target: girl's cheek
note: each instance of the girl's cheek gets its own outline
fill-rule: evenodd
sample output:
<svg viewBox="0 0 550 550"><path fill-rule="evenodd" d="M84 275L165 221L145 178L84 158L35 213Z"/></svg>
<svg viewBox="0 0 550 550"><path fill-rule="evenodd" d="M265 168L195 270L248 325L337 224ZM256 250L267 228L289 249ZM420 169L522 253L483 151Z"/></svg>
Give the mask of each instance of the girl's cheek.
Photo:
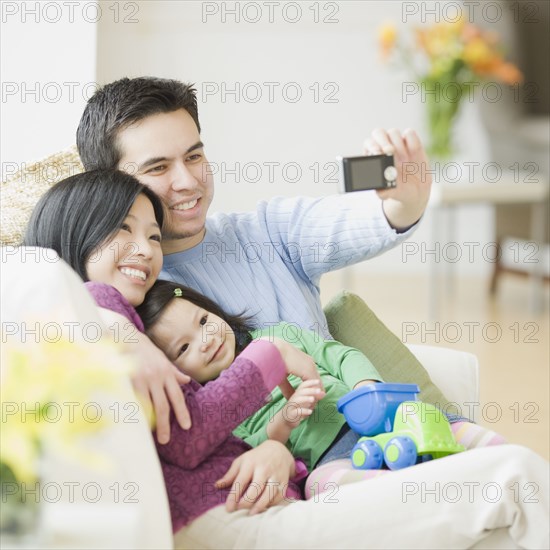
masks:
<svg viewBox="0 0 550 550"><path fill-rule="evenodd" d="M183 365L181 360L177 360L175 363L176 367L183 373L191 376L191 374Z"/></svg>

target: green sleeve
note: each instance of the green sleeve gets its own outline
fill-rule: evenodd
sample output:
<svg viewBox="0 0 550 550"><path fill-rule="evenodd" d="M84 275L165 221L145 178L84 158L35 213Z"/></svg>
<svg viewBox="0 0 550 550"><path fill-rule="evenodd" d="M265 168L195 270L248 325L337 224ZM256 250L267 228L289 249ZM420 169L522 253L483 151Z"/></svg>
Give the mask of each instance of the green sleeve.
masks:
<svg viewBox="0 0 550 550"><path fill-rule="evenodd" d="M261 336L279 337L294 345L312 357L318 366L329 374L342 381L350 390L360 381L370 379L383 382L383 379L371 361L360 350L344 345L336 340L324 340L317 332L304 329L285 322L265 329L252 332L254 338Z"/></svg>
<svg viewBox="0 0 550 550"><path fill-rule="evenodd" d="M346 346L334 340L324 340L316 333L305 329L301 329L300 338L305 352L312 356L316 363L333 376L344 382L350 390L360 381L368 379L376 380L382 382L382 378L370 360L361 352L355 348Z"/></svg>
<svg viewBox="0 0 550 550"><path fill-rule="evenodd" d="M252 447L256 447L268 439L266 426L263 426L255 432L250 432L248 425L246 421L245 421L240 425L233 431L233 435L243 440L247 443Z"/></svg>
<svg viewBox="0 0 550 550"><path fill-rule="evenodd" d="M287 446L293 455L302 458L309 468L313 468L321 456L333 443L345 422L345 418L337 410L337 401L349 392L357 382L367 379L383 380L370 361L356 349L344 346L336 341L325 341L314 332L305 330L289 323L282 323L253 333L254 339L261 335L281 338L311 356L317 365L327 395L317 405L312 415L300 423L291 433ZM273 416L286 404L286 400L282 394L280 388L276 387L271 393L272 401L245 420L234 433L252 445L256 445L266 439L266 429ZM295 388L302 382L296 376L289 376L290 383Z"/></svg>

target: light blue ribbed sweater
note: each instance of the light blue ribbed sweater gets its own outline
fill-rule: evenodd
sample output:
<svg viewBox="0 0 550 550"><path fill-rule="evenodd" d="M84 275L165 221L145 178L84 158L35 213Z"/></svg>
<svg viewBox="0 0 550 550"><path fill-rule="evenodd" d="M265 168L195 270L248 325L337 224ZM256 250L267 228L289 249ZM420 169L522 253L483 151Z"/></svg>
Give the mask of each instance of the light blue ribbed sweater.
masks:
<svg viewBox="0 0 550 550"><path fill-rule="evenodd" d="M252 315L255 326L261 328L284 321L312 330L326 338L330 338L320 300L319 283L322 274L375 256L404 241L415 228L400 234L390 227L383 213L380 200L374 192L367 191L317 198L292 198L278 197L259 203L253 212L227 214L217 213L207 218L205 238L200 244L186 251L165 256L161 278L187 285L210 297L230 313Z"/></svg>

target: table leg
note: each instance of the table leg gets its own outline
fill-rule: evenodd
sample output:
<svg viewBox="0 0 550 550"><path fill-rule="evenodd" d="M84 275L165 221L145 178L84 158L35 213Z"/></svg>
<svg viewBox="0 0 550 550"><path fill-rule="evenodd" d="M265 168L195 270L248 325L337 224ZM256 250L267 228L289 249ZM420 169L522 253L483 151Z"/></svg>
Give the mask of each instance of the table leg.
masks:
<svg viewBox="0 0 550 550"><path fill-rule="evenodd" d="M440 289L439 278L438 259L435 253L433 259L428 260L429 262L429 275L428 280L429 288L428 297L429 295L428 306L428 316L430 320L435 321L439 319L439 299ZM432 210L432 217L430 227L431 239L431 245L433 251L436 245L437 240L441 234L439 221L440 213L439 207L434 207Z"/></svg>
<svg viewBox="0 0 550 550"><path fill-rule="evenodd" d="M545 211L546 205L544 202L532 203L531 211L532 213L530 230L532 239L537 247L534 264L530 274L529 295L529 309L532 314L538 314L542 312L544 308L543 301L543 288L544 268L542 260L541 249L544 244L546 239L544 234L545 224Z"/></svg>

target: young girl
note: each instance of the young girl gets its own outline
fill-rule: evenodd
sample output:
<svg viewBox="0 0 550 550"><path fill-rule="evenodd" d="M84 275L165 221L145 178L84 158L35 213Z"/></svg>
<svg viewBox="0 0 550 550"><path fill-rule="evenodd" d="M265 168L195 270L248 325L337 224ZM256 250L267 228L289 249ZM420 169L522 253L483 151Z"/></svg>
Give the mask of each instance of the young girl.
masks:
<svg viewBox="0 0 550 550"><path fill-rule="evenodd" d="M312 357L317 365L326 395L320 396L310 382L290 377L290 382L296 389L290 400L286 400L278 387L273 390L271 402L245 420L233 433L254 446L268 439L276 440L286 444L293 455L302 458L310 470L315 469L308 479L305 488L307 497L344 483L375 477L388 470L355 470L349 459L350 453L360 436L350 430L343 416L337 412L336 404L339 398L358 386L382 380L372 363L359 351L332 340L325 341L316 334L287 323L281 323L264 330L253 330L247 318L228 315L215 302L191 289L175 283L159 280L153 286L137 310L150 337L182 371L201 383L214 379L224 371L249 343L260 337L282 338ZM470 447L499 444L505 442L499 435L455 416L451 417L453 431L458 442ZM318 397L323 397L314 409Z"/></svg>

